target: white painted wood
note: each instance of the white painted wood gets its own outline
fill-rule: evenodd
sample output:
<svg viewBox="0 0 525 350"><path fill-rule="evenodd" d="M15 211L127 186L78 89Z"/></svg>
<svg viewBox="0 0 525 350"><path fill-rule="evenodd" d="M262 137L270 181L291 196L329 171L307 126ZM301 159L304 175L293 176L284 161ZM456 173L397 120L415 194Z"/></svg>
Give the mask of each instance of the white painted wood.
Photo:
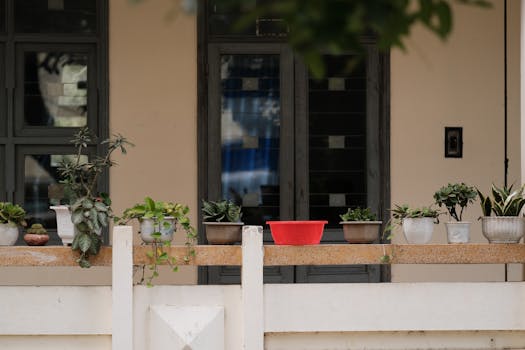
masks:
<svg viewBox="0 0 525 350"><path fill-rule="evenodd" d="M56 335L58 336L48 335L40 336L36 335L30 336L24 335L22 336L0 336L0 349L11 350L28 350L32 349L45 350L55 350L59 349L66 350L111 350L111 335Z"/></svg>
<svg viewBox="0 0 525 350"><path fill-rule="evenodd" d="M520 95L520 99L521 119L520 117L521 137L521 183L525 183L525 0L521 0L520 32Z"/></svg>
<svg viewBox="0 0 525 350"><path fill-rule="evenodd" d="M224 308L217 306L193 306L181 307L165 305L152 305L150 309L150 344L149 349L155 349L168 348L174 350L224 350Z"/></svg>
<svg viewBox="0 0 525 350"><path fill-rule="evenodd" d="M112 344L112 350L129 350L133 349L133 231L131 226L115 226L113 230L112 269L112 300L113 304L112 323L113 327Z"/></svg>
<svg viewBox="0 0 525 350"><path fill-rule="evenodd" d="M163 304L180 307L196 306L207 307L213 307L217 306L224 307L224 325L225 329L224 338L225 349L230 350L242 350L242 341L241 336L242 324L241 299L241 289L240 285L207 285L175 286L157 285L152 288L148 288L144 286L134 286L134 350L144 350L148 348L150 336L150 328L148 324L150 317L150 305L156 305Z"/></svg>
<svg viewBox="0 0 525 350"><path fill-rule="evenodd" d="M520 282L508 283L417 283L361 284L328 284L264 285L265 301L265 332L276 332L389 331L454 331L487 330L525 330L525 283Z"/></svg>
<svg viewBox="0 0 525 350"><path fill-rule="evenodd" d="M515 349L525 349L525 332L493 331L450 332L432 332L422 331L420 332L352 332L342 333L327 332L305 333L273 333L265 335L265 350L346 350L350 349L355 350L386 349L384 350L431 349L477 350L486 349L494 350Z"/></svg>
<svg viewBox="0 0 525 350"><path fill-rule="evenodd" d="M264 229L260 226L244 226L242 236L242 269L241 273L242 291L242 302L243 322L242 326L243 350L263 350L264 346L264 330L263 275L264 255L262 234Z"/></svg>
<svg viewBox="0 0 525 350"><path fill-rule="evenodd" d="M0 335L111 335L111 287L82 287L48 286L44 287L26 286L2 286L0 290Z"/></svg>

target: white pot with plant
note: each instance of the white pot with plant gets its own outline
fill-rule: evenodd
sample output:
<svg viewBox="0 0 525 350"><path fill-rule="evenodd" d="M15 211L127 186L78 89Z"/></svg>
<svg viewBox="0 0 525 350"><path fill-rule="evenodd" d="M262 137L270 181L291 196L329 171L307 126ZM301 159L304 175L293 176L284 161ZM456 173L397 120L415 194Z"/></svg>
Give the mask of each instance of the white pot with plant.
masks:
<svg viewBox="0 0 525 350"><path fill-rule="evenodd" d="M481 218L482 224L482 233L488 239L490 243L518 243L523 236L525 231L525 218L520 215L525 202L523 185L519 190L512 190L513 186L500 188L492 185L491 191L492 195L492 200L489 195L485 197L478 189L478 193L483 214Z"/></svg>
<svg viewBox="0 0 525 350"><path fill-rule="evenodd" d="M15 244L18 238L19 234L19 226L26 226L25 216L26 214L25 210L19 205L8 202L0 202L0 245L5 246L11 246Z"/></svg>
<svg viewBox="0 0 525 350"><path fill-rule="evenodd" d="M462 216L465 208L471 203L473 203L477 195L475 188L467 185L464 183L456 183L441 187L434 195L435 203L440 206L438 207L445 206L451 218L455 220L445 223L447 231L447 239L448 243L468 243L470 239L470 227L471 223L462 220Z"/></svg>
<svg viewBox="0 0 525 350"><path fill-rule="evenodd" d="M346 241L353 244L356 243L371 243L379 239L379 232L382 222L383 221L378 221L376 216L369 207L364 209L359 207L354 209L349 208L345 214L340 215L341 220L344 220L339 223L343 226L343 234Z"/></svg>
<svg viewBox="0 0 525 350"><path fill-rule="evenodd" d="M187 252L183 259L186 263L195 253L193 247L196 240L196 232L191 224L188 216L189 210L188 206L176 203L161 201L154 201L151 197L146 197L143 203L137 203L132 207L125 209L121 218L115 217L114 221L120 225L126 224L133 219L139 220L140 226L140 236L144 243L150 244L152 249L146 253L151 262L148 266L151 273L149 276L145 277L147 286L152 286L153 279L159 275L158 269L158 265L165 264L169 265L174 272L178 270L178 266L179 262L176 257L170 255L169 249L173 236L176 231L178 226L183 229L186 234L186 242Z"/></svg>
<svg viewBox="0 0 525 350"><path fill-rule="evenodd" d="M242 226L244 225L240 220L242 215L241 211L241 207L228 200L216 201L203 201L202 212L206 233L206 237L209 244L231 244L242 241Z"/></svg>
<svg viewBox="0 0 525 350"><path fill-rule="evenodd" d="M401 224L407 242L411 244L425 244L431 241L434 228L434 224L440 223L438 219L440 213L436 210L430 207L411 208L407 205L403 205L401 206L398 205L392 210L393 224Z"/></svg>

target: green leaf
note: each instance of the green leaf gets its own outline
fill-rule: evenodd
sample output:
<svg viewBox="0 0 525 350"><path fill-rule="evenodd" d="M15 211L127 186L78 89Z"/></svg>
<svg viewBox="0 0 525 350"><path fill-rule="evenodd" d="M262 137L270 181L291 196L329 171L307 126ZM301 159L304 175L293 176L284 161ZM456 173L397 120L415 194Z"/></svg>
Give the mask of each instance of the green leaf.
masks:
<svg viewBox="0 0 525 350"><path fill-rule="evenodd" d="M82 252L86 253L85 252L89 251L90 247L91 247L92 241L91 237L87 234L85 233L81 233L79 239L79 248Z"/></svg>

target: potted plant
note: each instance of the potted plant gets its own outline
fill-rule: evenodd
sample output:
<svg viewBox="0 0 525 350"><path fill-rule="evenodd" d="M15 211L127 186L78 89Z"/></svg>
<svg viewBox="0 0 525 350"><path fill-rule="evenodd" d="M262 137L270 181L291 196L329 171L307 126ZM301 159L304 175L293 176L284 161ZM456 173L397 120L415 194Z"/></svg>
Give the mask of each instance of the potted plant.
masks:
<svg viewBox="0 0 525 350"><path fill-rule="evenodd" d="M49 240L49 236L46 229L44 228L42 224L34 223L36 224L32 224L30 228L26 230L26 233L23 238L27 245L32 246L42 246L46 244Z"/></svg>
<svg viewBox="0 0 525 350"><path fill-rule="evenodd" d="M154 278L158 276L158 265L163 264L168 264L173 271L178 271L178 263L177 259L169 254L164 248L170 247L173 236L178 224L186 233L186 245L188 249L183 261L188 261L190 257L195 254L193 247L196 237L195 229L191 225L190 220L188 216L189 210L188 206L176 203L160 201L154 201L151 197L146 197L143 203L137 203L133 207L125 209L121 218L115 217L114 220L119 224L125 224L133 219L137 219L140 224L140 234L144 243L151 244L152 248L146 255L152 260L148 267L152 272L147 278L146 285L151 287Z"/></svg>
<svg viewBox="0 0 525 350"><path fill-rule="evenodd" d="M469 203L473 203L477 195L475 188L467 185L464 183L456 183L454 184L449 184L440 188L434 195L435 203L440 206L438 207L445 206L451 218L456 220L445 223L447 231L447 239L449 243L468 243L470 238L470 222L462 221L462 214Z"/></svg>
<svg viewBox="0 0 525 350"><path fill-rule="evenodd" d="M18 238L19 233L18 228L20 226L26 226L25 216L26 214L25 210L19 205L8 202L0 202L0 245L10 246L15 244Z"/></svg>
<svg viewBox="0 0 525 350"><path fill-rule="evenodd" d="M228 200L214 201L207 201L203 200L202 205L203 223L205 227L206 237L209 244L230 244L242 241L242 228L243 224L240 220L242 215L241 211L241 207Z"/></svg>
<svg viewBox="0 0 525 350"><path fill-rule="evenodd" d="M439 212L431 207L410 208L407 204L401 206L397 205L391 211L394 225L402 225L403 231L407 242L413 244L426 244L431 240L434 227L432 226L438 222Z"/></svg>
<svg viewBox="0 0 525 350"><path fill-rule="evenodd" d="M344 238L350 243L371 243L378 239L379 235L379 230L383 221L377 221L377 218L375 214L371 212L370 208L363 209L358 207L354 209L349 208L345 214L340 215L341 221L340 223L343 227Z"/></svg>
<svg viewBox="0 0 525 350"><path fill-rule="evenodd" d="M490 243L518 243L523 235L525 228L524 218L520 214L525 202L523 185L519 190L512 190L513 186L500 188L493 185L491 186L492 200L489 196L485 196L478 190L483 217L481 217L482 223L482 233L488 239Z"/></svg>
<svg viewBox="0 0 525 350"><path fill-rule="evenodd" d="M86 268L90 267L89 256L98 254L102 243L102 228L107 227L112 216L111 201L107 194L98 192L97 188L100 175L115 164L111 159L112 153L118 150L123 154L127 154L126 146L133 145L120 134L100 142L107 150L103 157L99 156L84 163L83 149L84 151L94 140L89 128L83 127L76 133L71 141L77 150L73 160L68 160L61 163L58 169L59 173L62 178L61 182L70 196L70 204L71 220L74 226L74 237L71 242L73 250L79 251L80 255L77 261L81 267Z"/></svg>

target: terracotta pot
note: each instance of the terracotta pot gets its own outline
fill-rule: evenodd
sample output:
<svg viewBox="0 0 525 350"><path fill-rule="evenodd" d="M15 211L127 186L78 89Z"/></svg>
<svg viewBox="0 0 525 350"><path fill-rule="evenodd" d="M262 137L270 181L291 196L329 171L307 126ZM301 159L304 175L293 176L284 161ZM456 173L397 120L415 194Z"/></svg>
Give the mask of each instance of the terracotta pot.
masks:
<svg viewBox="0 0 525 350"><path fill-rule="evenodd" d="M219 222L204 222L206 237L209 244L231 244L243 241L242 240L242 227L245 223Z"/></svg>
<svg viewBox="0 0 525 350"><path fill-rule="evenodd" d="M371 243L375 241L379 238L379 232L382 222L383 221L344 221L339 223L343 226L343 232L345 240L353 244L367 243Z"/></svg>
<svg viewBox="0 0 525 350"><path fill-rule="evenodd" d="M46 245L49 240L49 235L47 234L36 234L26 233L23 238L27 245L32 246L41 246Z"/></svg>

